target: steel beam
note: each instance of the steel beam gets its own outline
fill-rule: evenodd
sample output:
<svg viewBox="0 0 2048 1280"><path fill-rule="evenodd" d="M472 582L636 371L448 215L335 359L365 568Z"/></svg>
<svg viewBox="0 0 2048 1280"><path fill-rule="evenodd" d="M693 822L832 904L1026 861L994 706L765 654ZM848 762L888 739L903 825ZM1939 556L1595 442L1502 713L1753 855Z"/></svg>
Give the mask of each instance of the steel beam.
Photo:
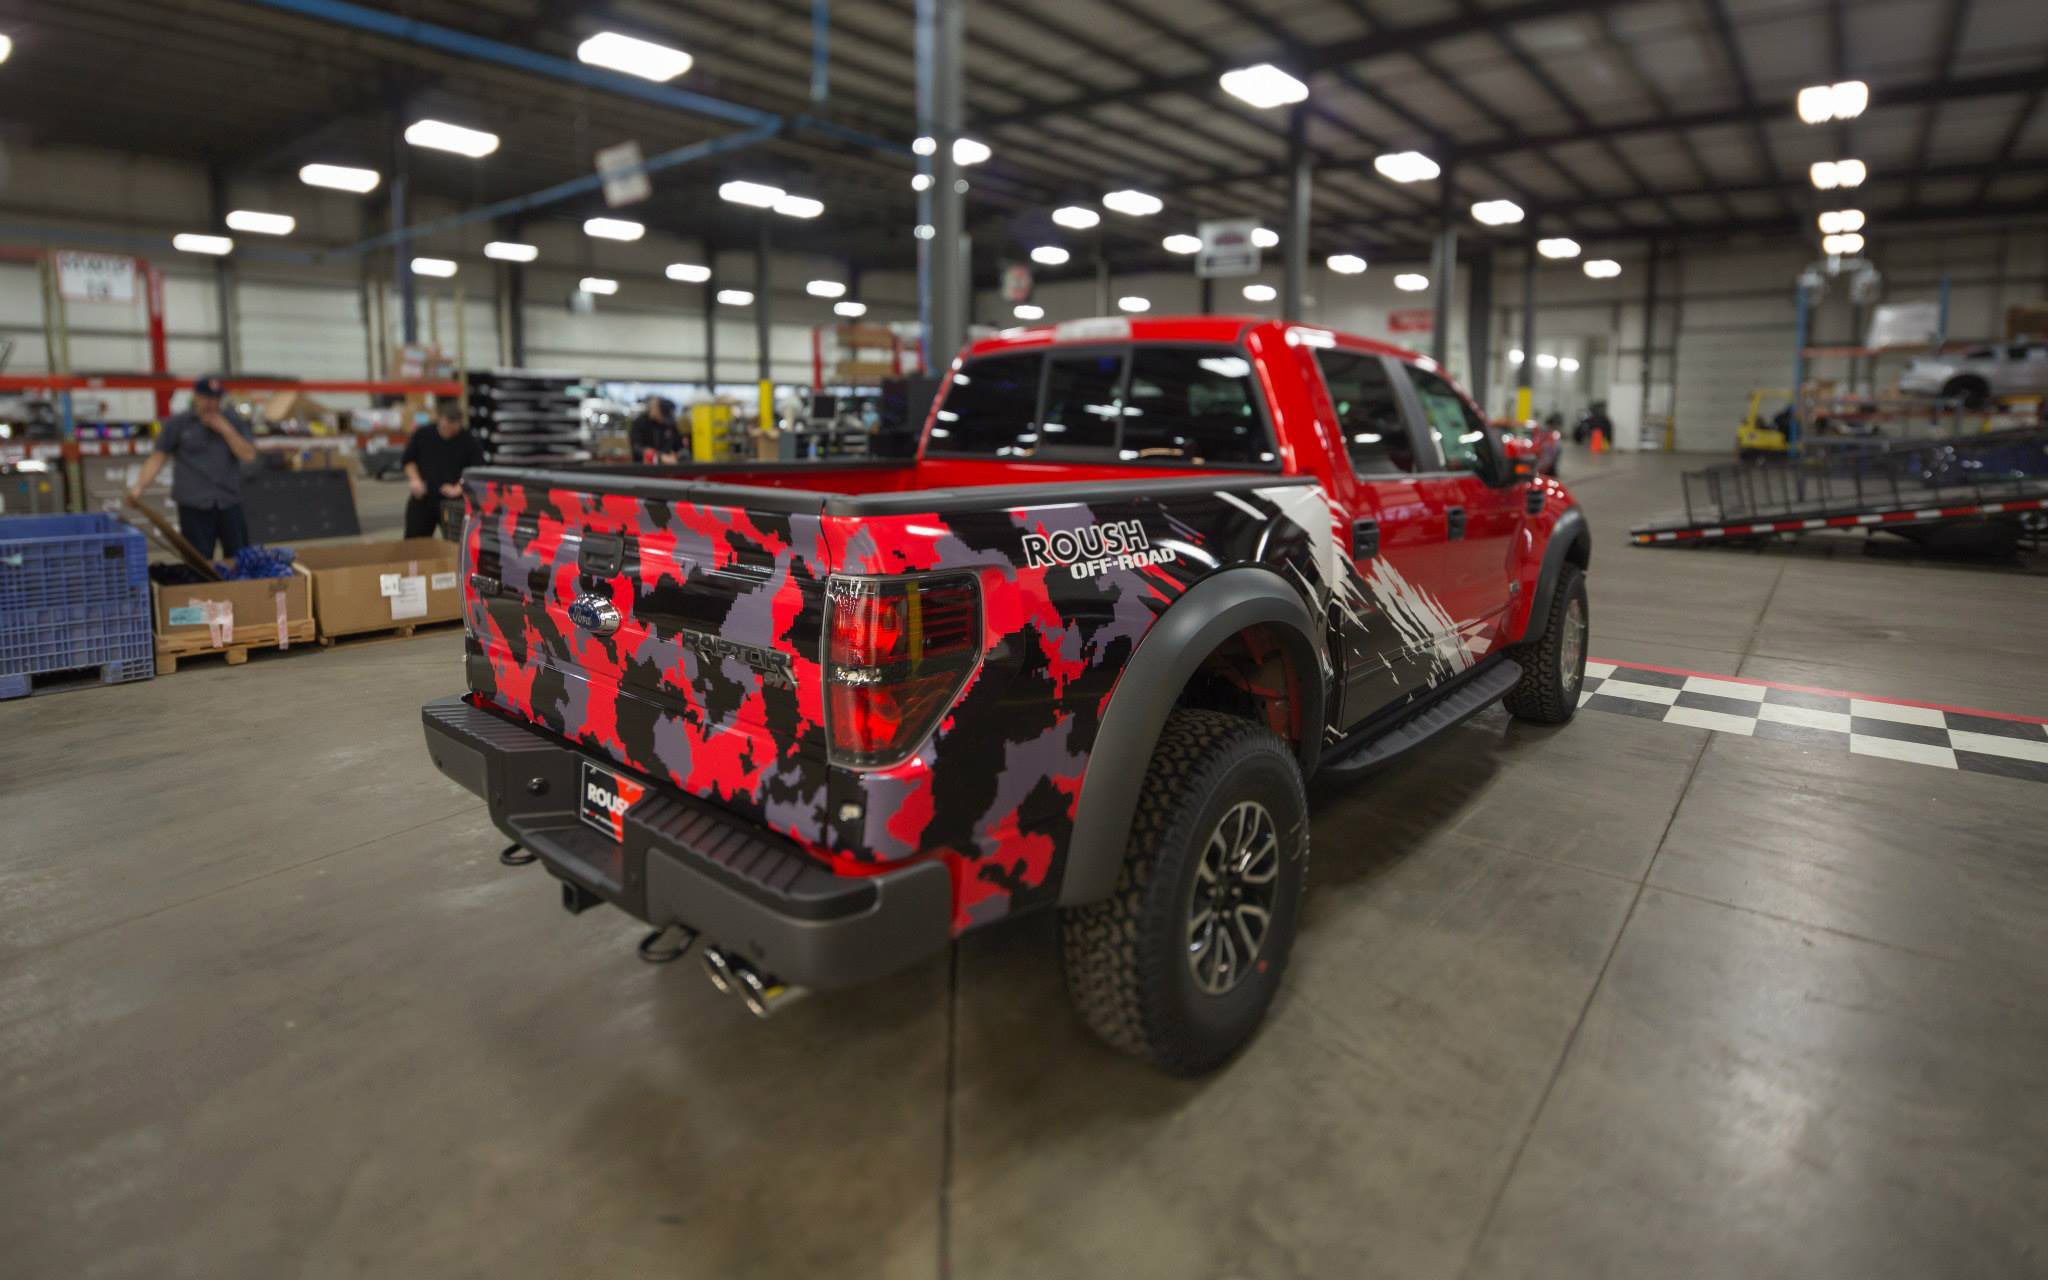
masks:
<svg viewBox="0 0 2048 1280"><path fill-rule="evenodd" d="M1311 234L1312 160L1306 139L1308 115L1306 104L1299 104L1291 110L1289 124L1289 153L1291 172L1289 187L1287 229L1282 243L1283 265L1282 317L1291 322L1301 322L1305 317L1308 254Z"/></svg>
<svg viewBox="0 0 2048 1280"><path fill-rule="evenodd" d="M1446 164L1443 175L1446 180L1440 183L1441 199L1439 231L1436 240L1431 282L1435 291L1432 336L1432 355L1440 372L1449 377L1450 311L1455 285L1457 258L1457 225L1454 184L1449 180L1451 169Z"/></svg>

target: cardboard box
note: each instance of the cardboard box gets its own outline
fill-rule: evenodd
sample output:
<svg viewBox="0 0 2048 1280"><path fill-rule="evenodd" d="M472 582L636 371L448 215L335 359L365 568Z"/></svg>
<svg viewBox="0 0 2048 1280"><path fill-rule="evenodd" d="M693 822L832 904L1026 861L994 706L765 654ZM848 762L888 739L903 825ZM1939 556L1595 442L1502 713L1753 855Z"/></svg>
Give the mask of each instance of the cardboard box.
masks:
<svg viewBox="0 0 2048 1280"><path fill-rule="evenodd" d="M462 616L462 591L458 566L459 549L454 543L435 537L307 548L298 553L297 565L311 575L313 589L313 611L320 637L325 638L396 627L456 620Z"/></svg>
<svg viewBox="0 0 2048 1280"><path fill-rule="evenodd" d="M291 576L280 578L152 586L158 648L178 652L236 645L276 647L313 641L315 633L311 603L311 577L297 567Z"/></svg>

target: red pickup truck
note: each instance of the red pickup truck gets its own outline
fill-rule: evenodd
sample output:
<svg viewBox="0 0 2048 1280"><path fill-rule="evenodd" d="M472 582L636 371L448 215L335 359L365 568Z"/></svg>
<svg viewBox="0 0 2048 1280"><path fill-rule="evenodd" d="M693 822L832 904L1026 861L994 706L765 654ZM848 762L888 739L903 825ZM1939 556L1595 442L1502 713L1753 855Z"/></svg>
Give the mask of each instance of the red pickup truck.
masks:
<svg viewBox="0 0 2048 1280"><path fill-rule="evenodd" d="M1215 1067L1252 1036L1280 980L1299 921L1310 842L1304 778L1364 771L1500 699L1519 718L1559 724L1574 714L1586 656L1588 531L1574 500L1422 356L1324 329L1257 318L1096 319L1010 331L972 346L952 365L914 461L470 471L465 537L468 692L424 707L425 738L437 767L487 800L495 823L556 878L571 912L605 901L688 942L702 933L711 976L761 1013L790 992L864 982L917 961L968 930L1033 910L1059 908L1067 982L1081 1017L1109 1043L1179 1074Z"/></svg>

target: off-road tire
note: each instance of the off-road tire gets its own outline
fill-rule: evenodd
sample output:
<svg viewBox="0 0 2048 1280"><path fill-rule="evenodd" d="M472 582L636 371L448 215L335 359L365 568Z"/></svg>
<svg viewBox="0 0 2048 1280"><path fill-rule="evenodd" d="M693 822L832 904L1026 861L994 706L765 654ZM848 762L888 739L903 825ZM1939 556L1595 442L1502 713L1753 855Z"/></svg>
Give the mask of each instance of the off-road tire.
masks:
<svg viewBox="0 0 2048 1280"><path fill-rule="evenodd" d="M1960 400L1966 410L1974 412L1990 407L1990 393L1988 385L1982 378L1967 375L1952 379L1942 390L1943 399Z"/></svg>
<svg viewBox="0 0 2048 1280"><path fill-rule="evenodd" d="M1106 901L1065 910L1060 924L1063 965L1069 996L1080 1018L1105 1042L1175 1076L1197 1076L1222 1064L1254 1035L1282 979L1299 920L1309 852L1307 806L1298 761L1289 745L1255 721L1219 712L1184 710L1171 714L1147 769L1118 882ZM1213 995L1198 986L1189 961L1187 941L1197 873L1206 846L1225 814L1248 799L1269 809L1280 844L1271 920L1255 958L1232 989Z"/></svg>
<svg viewBox="0 0 2048 1280"><path fill-rule="evenodd" d="M1548 618L1540 639L1508 649L1509 656L1521 666L1523 674L1502 701L1507 710L1518 719L1545 724L1561 724L1571 719L1577 710L1578 696L1583 685L1586 648L1582 634L1572 672L1565 670L1567 617L1573 601L1577 601L1581 616L1589 618L1584 571L1568 562L1562 566L1550 602Z"/></svg>

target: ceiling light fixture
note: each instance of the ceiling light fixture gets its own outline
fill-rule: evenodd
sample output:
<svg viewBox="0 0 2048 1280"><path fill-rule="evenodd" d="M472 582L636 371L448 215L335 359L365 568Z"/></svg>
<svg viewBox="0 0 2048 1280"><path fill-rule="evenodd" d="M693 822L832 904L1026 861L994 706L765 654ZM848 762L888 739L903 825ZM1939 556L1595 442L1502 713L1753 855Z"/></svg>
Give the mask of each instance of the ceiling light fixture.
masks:
<svg viewBox="0 0 2048 1280"><path fill-rule="evenodd" d="M1862 161L1854 159L1845 160L1816 162L1810 166L1809 174L1812 185L1817 189L1828 190L1859 187L1867 176L1867 168Z"/></svg>
<svg viewBox="0 0 2048 1280"><path fill-rule="evenodd" d="M1132 295L1127 295L1119 298L1118 305L1120 310L1131 313L1141 313L1149 310L1151 305L1150 300L1142 296Z"/></svg>
<svg viewBox="0 0 2048 1280"><path fill-rule="evenodd" d="M721 200L759 208L771 208L787 194L782 189L770 185L740 180L722 183L718 191Z"/></svg>
<svg viewBox="0 0 2048 1280"><path fill-rule="evenodd" d="M1817 218L1819 230L1824 234L1852 233L1860 231L1864 228L1866 220L1864 212L1858 208L1821 212Z"/></svg>
<svg viewBox="0 0 2048 1280"><path fill-rule="evenodd" d="M1252 302L1265 303L1274 301L1277 296L1277 291L1272 285L1261 283L1253 283L1243 287L1242 294L1245 299Z"/></svg>
<svg viewBox="0 0 2048 1280"><path fill-rule="evenodd" d="M1276 231L1263 227L1256 227L1251 234L1251 242L1253 246L1262 250L1274 248L1279 244L1279 237Z"/></svg>
<svg viewBox="0 0 2048 1280"><path fill-rule="evenodd" d="M1168 252L1180 255L1187 255L1199 252L1204 245L1200 237L1184 233L1177 233L1166 237L1161 242L1163 248Z"/></svg>
<svg viewBox="0 0 2048 1280"><path fill-rule="evenodd" d="M716 298L720 304L736 307L744 307L752 305L754 301L754 294L749 291L737 289L726 289L718 291Z"/></svg>
<svg viewBox="0 0 2048 1280"><path fill-rule="evenodd" d="M822 279L814 279L807 282L805 291L812 296L822 298L842 298L846 291L846 285L837 281Z"/></svg>
<svg viewBox="0 0 2048 1280"><path fill-rule="evenodd" d="M636 221L603 217L593 217L586 220L583 225L584 234L597 238L628 242L639 240L645 233L644 225Z"/></svg>
<svg viewBox="0 0 2048 1280"><path fill-rule="evenodd" d="M1581 246L1574 240L1566 237L1542 238L1537 243L1538 254L1549 259L1568 259L1577 257L1581 252Z"/></svg>
<svg viewBox="0 0 2048 1280"><path fill-rule="evenodd" d="M1538 367L1544 369L1555 369L1559 362L1555 355L1547 353L1539 353L1536 360Z"/></svg>
<svg viewBox="0 0 2048 1280"><path fill-rule="evenodd" d="M932 184L932 176L927 174L920 173L912 175L911 187L914 192L922 192L928 189Z"/></svg>
<svg viewBox="0 0 2048 1280"><path fill-rule="evenodd" d="M1027 303L1017 304L1013 309L1013 317L1022 320L1037 320L1044 317L1044 308L1038 305Z"/></svg>
<svg viewBox="0 0 2048 1280"><path fill-rule="evenodd" d="M314 163L303 166L299 172L300 180L308 185L362 194L375 190L382 180L376 170L328 164Z"/></svg>
<svg viewBox="0 0 2048 1280"><path fill-rule="evenodd" d="M914 226L913 233L916 238L922 240L929 240L935 237L935 229L933 225L927 223Z"/></svg>
<svg viewBox="0 0 2048 1280"><path fill-rule="evenodd" d="M1862 235L1854 233L1842 233L1823 237L1823 251L1833 256L1853 256L1861 252L1865 245L1865 240Z"/></svg>
<svg viewBox="0 0 2048 1280"><path fill-rule="evenodd" d="M490 155L499 148L500 138L495 134L433 119L422 119L409 126L404 133L405 140L412 145L459 154L474 159Z"/></svg>
<svg viewBox="0 0 2048 1280"><path fill-rule="evenodd" d="M484 245L484 252L487 257L498 260L524 263L534 261L538 256L538 250L536 246L519 242L493 241Z"/></svg>
<svg viewBox="0 0 2048 1280"><path fill-rule="evenodd" d="M1062 247L1054 245L1043 245L1032 248L1029 255L1033 262L1048 266L1057 266L1066 264L1070 259L1069 251Z"/></svg>
<svg viewBox="0 0 2048 1280"><path fill-rule="evenodd" d="M1507 225L1521 222L1525 215L1521 207L1510 200L1498 199L1474 203L1471 209L1472 216L1483 224L1492 226Z"/></svg>
<svg viewBox="0 0 2048 1280"><path fill-rule="evenodd" d="M1848 120L1861 115L1869 103L1869 86L1863 81L1851 80L1827 85L1803 87L1796 96L1796 109L1801 120L1808 124L1819 124L1834 120Z"/></svg>
<svg viewBox="0 0 2048 1280"><path fill-rule="evenodd" d="M1100 215L1092 209L1080 206L1064 206L1054 210L1051 215L1052 221L1057 225L1071 229L1083 230L1095 227L1100 221Z"/></svg>
<svg viewBox="0 0 2048 1280"><path fill-rule="evenodd" d="M615 279L599 277L585 277L579 280L578 287L581 292L594 295L612 295L617 293L619 286Z"/></svg>
<svg viewBox="0 0 2048 1280"><path fill-rule="evenodd" d="M218 256L230 253L234 243L231 237L197 233L179 233L172 237L172 245L177 251Z"/></svg>
<svg viewBox="0 0 2048 1280"><path fill-rule="evenodd" d="M668 279L681 283L700 284L708 282L711 277L711 269L706 266L688 263L671 263L665 269L665 274Z"/></svg>
<svg viewBox="0 0 2048 1280"><path fill-rule="evenodd" d="M1585 262L1582 269L1588 277L1598 279L1614 278L1620 274L1621 268L1617 261L1609 259L1593 259Z"/></svg>
<svg viewBox="0 0 2048 1280"><path fill-rule="evenodd" d="M936 153L936 142L931 136L919 136L911 143L914 154L921 156L930 156Z"/></svg>
<svg viewBox="0 0 2048 1280"><path fill-rule="evenodd" d="M1558 359L1558 368L1563 372L1569 373L1577 371L1580 367L1580 361L1573 357L1565 356Z"/></svg>
<svg viewBox="0 0 2048 1280"><path fill-rule="evenodd" d="M452 277L457 273L458 264L452 260L430 257L414 257L410 264L413 274L440 278Z"/></svg>
<svg viewBox="0 0 2048 1280"><path fill-rule="evenodd" d="M1301 102L1309 96L1308 84L1270 63L1261 63L1224 72L1219 76L1219 84L1225 91L1257 108L1269 109Z"/></svg>
<svg viewBox="0 0 2048 1280"><path fill-rule="evenodd" d="M657 82L672 80L690 70L693 60L689 53L656 43L614 32L606 31L590 37L577 46L577 56L580 62L622 72Z"/></svg>
<svg viewBox="0 0 2048 1280"><path fill-rule="evenodd" d="M955 139L951 149L954 163L959 166L969 166L983 163L991 157L992 151L988 145L972 138L961 137Z"/></svg>
<svg viewBox="0 0 2048 1280"><path fill-rule="evenodd" d="M1156 196L1133 189L1122 189L1106 193L1100 202L1112 211L1135 217L1149 216L1159 213L1163 208L1163 202Z"/></svg>
<svg viewBox="0 0 2048 1280"><path fill-rule="evenodd" d="M290 215L248 210L233 210L224 217L225 224L232 230L275 236L288 235L295 229L296 219Z"/></svg>
<svg viewBox="0 0 2048 1280"><path fill-rule="evenodd" d="M1441 173L1440 166L1430 158L1416 151L1404 151L1379 155L1374 160L1374 168L1384 177L1399 184L1435 179Z"/></svg>
<svg viewBox="0 0 2048 1280"><path fill-rule="evenodd" d="M1326 258L1326 264L1329 269L1340 274L1359 274L1364 272L1368 265L1365 259L1355 254L1336 254Z"/></svg>
<svg viewBox="0 0 2048 1280"><path fill-rule="evenodd" d="M857 318L865 315L868 309L865 303L852 300L842 300L835 303L833 310L839 316L849 318Z"/></svg>
<svg viewBox="0 0 2048 1280"><path fill-rule="evenodd" d="M825 209L823 202L814 198L791 194L785 194L776 200L771 207L773 211L784 216L805 219L818 217Z"/></svg>
<svg viewBox="0 0 2048 1280"><path fill-rule="evenodd" d="M1507 356L1509 363L1516 366L1523 364L1526 357L1524 351L1518 348L1508 350Z"/></svg>
<svg viewBox="0 0 2048 1280"><path fill-rule="evenodd" d="M1429 286L1429 281L1427 277L1418 273L1401 273L1394 276L1394 283L1397 289L1408 292L1418 292L1426 290Z"/></svg>

